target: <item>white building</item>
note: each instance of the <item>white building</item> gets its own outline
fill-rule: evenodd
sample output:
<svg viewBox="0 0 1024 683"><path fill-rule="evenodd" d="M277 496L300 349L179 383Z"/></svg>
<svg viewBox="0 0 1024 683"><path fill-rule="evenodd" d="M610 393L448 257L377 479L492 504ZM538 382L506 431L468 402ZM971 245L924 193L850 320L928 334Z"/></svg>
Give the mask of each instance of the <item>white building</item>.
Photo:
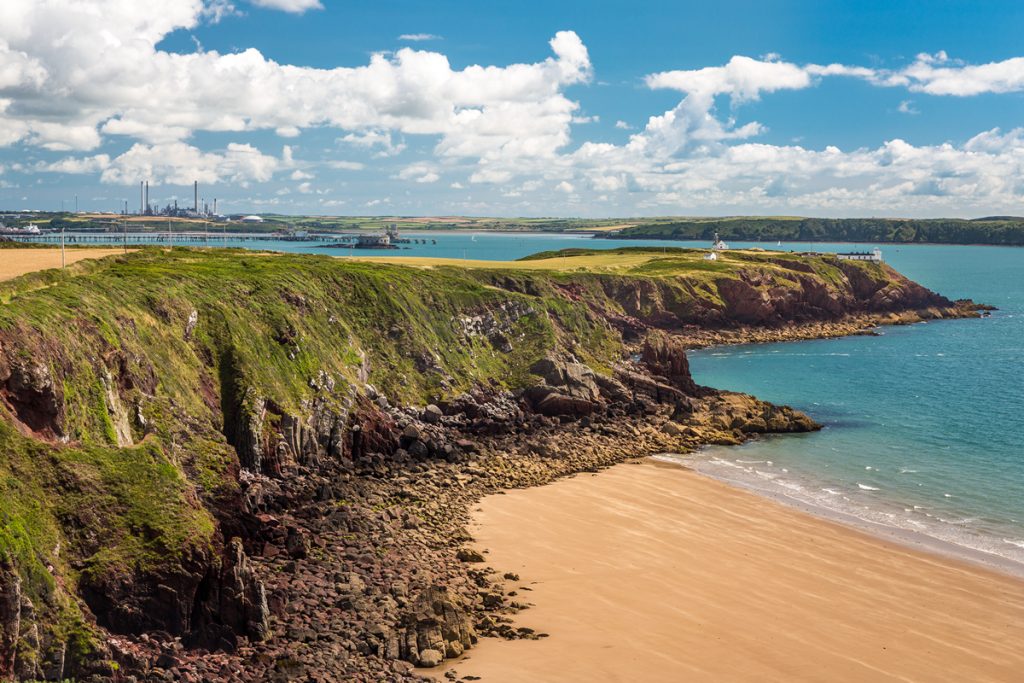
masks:
<svg viewBox="0 0 1024 683"><path fill-rule="evenodd" d="M860 252L836 253L837 259L844 260L868 261L875 262L882 262L882 253L880 249L876 247L870 252Z"/></svg>
<svg viewBox="0 0 1024 683"><path fill-rule="evenodd" d="M705 261L706 260L712 261L716 261L718 260L718 256L717 252L713 251L710 252L703 257Z"/></svg>
<svg viewBox="0 0 1024 683"><path fill-rule="evenodd" d="M721 240L718 233L716 231L712 248L720 251L729 249L728 244Z"/></svg>
<svg viewBox="0 0 1024 683"><path fill-rule="evenodd" d="M247 216L243 216L240 220L244 223L261 223L265 221L261 216L255 215L249 215Z"/></svg>

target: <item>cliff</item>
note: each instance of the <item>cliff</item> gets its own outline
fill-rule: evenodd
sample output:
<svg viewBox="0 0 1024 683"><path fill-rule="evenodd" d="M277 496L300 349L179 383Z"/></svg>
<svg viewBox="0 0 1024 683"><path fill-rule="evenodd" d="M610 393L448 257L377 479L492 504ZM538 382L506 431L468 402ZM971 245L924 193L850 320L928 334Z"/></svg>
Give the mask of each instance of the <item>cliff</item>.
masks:
<svg viewBox="0 0 1024 683"><path fill-rule="evenodd" d="M747 252L706 263L694 252L565 253L483 268L415 268L320 257L177 249L145 251L23 277L0 287L0 679L114 678L118 673L207 676L216 661L224 678L289 677L303 667L329 666L339 677L372 681L383 668L400 678L408 671L396 664L456 656L482 633L505 634L499 617L477 618L482 610L508 609L510 601L457 558L463 512L475 496L506 486L527 485L648 451L741 440L757 433L815 429L799 412L694 385L683 349L699 330L778 329L824 321L905 320L970 314L971 308L929 292L882 265ZM332 635L318 647L335 647L332 664L317 664L316 629Z"/></svg>

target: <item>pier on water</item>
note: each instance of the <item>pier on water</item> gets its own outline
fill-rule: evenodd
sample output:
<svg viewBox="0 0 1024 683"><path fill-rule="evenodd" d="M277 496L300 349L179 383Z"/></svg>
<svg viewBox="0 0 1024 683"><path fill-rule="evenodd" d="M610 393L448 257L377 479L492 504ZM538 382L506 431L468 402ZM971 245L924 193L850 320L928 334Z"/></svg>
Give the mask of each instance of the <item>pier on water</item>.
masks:
<svg viewBox="0 0 1024 683"><path fill-rule="evenodd" d="M315 234L299 236L265 233L230 233L217 231L185 232L168 231L122 232L52 232L30 235L7 235L18 242L60 244L62 240L69 245L82 244L97 245L178 245L221 246L228 243L249 242L318 242L336 241L339 235Z"/></svg>
<svg viewBox="0 0 1024 683"><path fill-rule="evenodd" d="M367 238L366 233L235 233L211 230L203 231L136 231L81 231L67 232L53 231L34 234L9 234L3 235L18 242L31 243L60 244L73 245L121 246L126 245L199 246L220 247L249 242L291 242L314 243L327 247L346 248L380 248L362 244ZM389 248L408 248L400 245L437 245L437 239L400 237L391 240Z"/></svg>

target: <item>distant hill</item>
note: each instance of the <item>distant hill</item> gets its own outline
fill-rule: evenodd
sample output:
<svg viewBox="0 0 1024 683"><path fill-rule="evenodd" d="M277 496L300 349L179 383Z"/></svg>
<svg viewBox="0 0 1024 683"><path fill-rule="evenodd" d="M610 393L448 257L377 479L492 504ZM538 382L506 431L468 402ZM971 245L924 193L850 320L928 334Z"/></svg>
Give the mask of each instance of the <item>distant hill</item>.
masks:
<svg viewBox="0 0 1024 683"><path fill-rule="evenodd" d="M599 235L606 237L648 239L711 240L717 232L723 240L758 241L772 241L908 243L973 244L1024 246L1024 218L1007 216L975 219L896 219L854 218L848 219L739 217L735 218L670 220L640 224L614 233Z"/></svg>
<svg viewBox="0 0 1024 683"><path fill-rule="evenodd" d="M1024 222L1024 217L1012 216L988 216L990 217L985 217L970 219L973 222L989 222L993 221Z"/></svg>

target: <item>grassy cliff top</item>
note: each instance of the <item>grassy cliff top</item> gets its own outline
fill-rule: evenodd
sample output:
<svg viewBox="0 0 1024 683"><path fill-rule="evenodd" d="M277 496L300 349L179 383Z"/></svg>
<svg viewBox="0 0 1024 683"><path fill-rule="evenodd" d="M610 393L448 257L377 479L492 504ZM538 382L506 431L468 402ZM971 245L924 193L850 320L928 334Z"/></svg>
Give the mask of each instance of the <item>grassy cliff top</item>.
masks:
<svg viewBox="0 0 1024 683"><path fill-rule="evenodd" d="M710 249L665 247L625 247L613 249L591 249L579 248L541 252L514 261L468 260L453 258L407 257L357 257L350 259L364 262L427 268L440 267L475 270L528 270L650 276L682 276L696 272L707 271L726 274L748 266L773 268L799 262L815 265L831 264L836 259L830 255L810 256L779 251L750 250L730 250L719 252L717 261L707 261Z"/></svg>

